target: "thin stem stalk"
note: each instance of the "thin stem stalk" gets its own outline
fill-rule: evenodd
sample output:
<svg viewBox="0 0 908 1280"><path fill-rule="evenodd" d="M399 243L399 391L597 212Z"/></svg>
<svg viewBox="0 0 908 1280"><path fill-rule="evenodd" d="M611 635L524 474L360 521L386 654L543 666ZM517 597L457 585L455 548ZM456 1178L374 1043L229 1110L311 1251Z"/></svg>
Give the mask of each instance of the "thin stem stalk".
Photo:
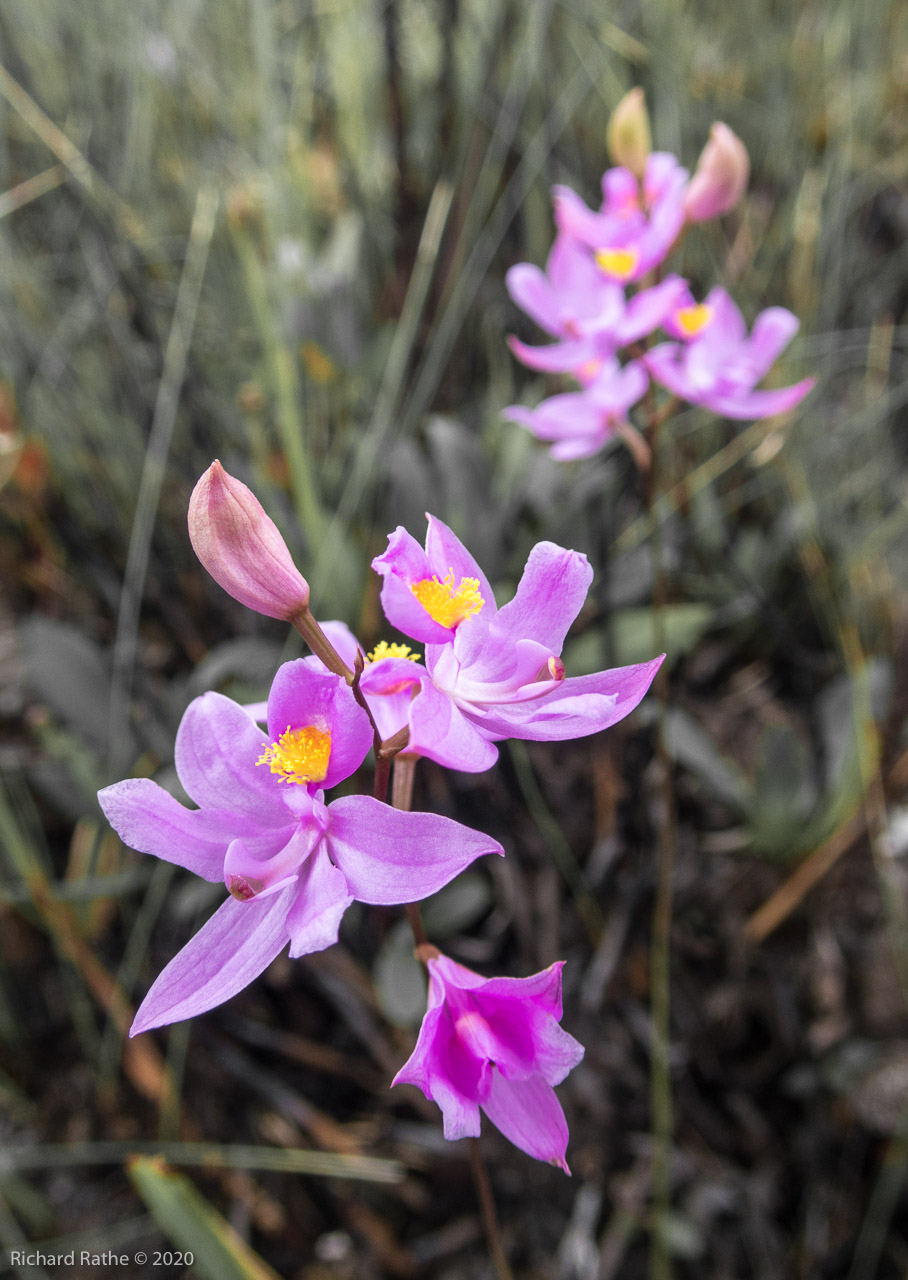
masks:
<svg viewBox="0 0 908 1280"><path fill-rule="evenodd" d="M470 1138L471 1156L471 1167L490 1253L499 1280L513 1280L513 1275L501 1245L500 1230L492 1191L481 1149L479 1138Z"/></svg>
<svg viewBox="0 0 908 1280"><path fill-rule="evenodd" d="M659 708L657 758L659 792L656 807L658 838L656 888L653 910L650 959L651 977L651 1018L650 1029L651 1057L650 1089L653 1148L651 1176L653 1219L650 1258L650 1280L670 1280L673 1263L663 1227L671 1206L671 1163L673 1140L673 1108L670 1051L670 947L673 912L676 835L672 761L666 746L666 725L668 698L667 670L663 664L653 685ZM652 518L651 539L654 568L653 610L657 649L664 649L665 580L659 520ZM647 514L653 518L659 483L659 438L665 417L651 402L648 438L653 463L645 480Z"/></svg>

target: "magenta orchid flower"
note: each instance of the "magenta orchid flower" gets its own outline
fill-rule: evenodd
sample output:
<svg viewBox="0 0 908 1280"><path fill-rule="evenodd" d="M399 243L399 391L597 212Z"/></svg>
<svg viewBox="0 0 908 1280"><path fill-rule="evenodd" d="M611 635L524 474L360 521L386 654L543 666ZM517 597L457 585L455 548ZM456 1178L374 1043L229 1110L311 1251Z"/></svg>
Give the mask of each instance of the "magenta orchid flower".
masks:
<svg viewBox="0 0 908 1280"><path fill-rule="evenodd" d="M552 442L550 453L555 459L568 460L589 457L601 450L626 420L630 408L640 400L647 390L649 379L643 365L638 361L632 361L622 367L613 356L600 360L597 374L583 392L572 392L556 395L543 401L534 409L512 405L503 411L505 417L525 427L539 439Z"/></svg>
<svg viewBox="0 0 908 1280"><path fill-rule="evenodd" d="M472 609L452 627L452 641L426 645L425 666L401 658L386 658L365 668L360 687L371 703L392 695L396 715L405 715L409 733L408 751L431 758L442 765L471 773L489 769L497 759L496 741L507 738L555 741L585 736L608 727L628 715L642 699L663 659L568 679L560 654L568 630L583 604L593 576L586 556L545 541L534 546L513 599L499 610L482 571L453 533L430 515L425 553L401 526L389 538L389 549L372 564L386 576L381 599L390 622L416 639L425 631L424 619L415 615L404 592L416 565L419 572L434 571L435 592L429 592L419 577L422 612L450 623L448 597L459 604L468 592ZM389 580L398 585L394 593L387 591Z"/></svg>
<svg viewBox="0 0 908 1280"><path fill-rule="evenodd" d="M688 175L671 153L655 152L647 156L642 184L627 168L619 167L607 170L602 178L603 204L595 214L571 188L557 185L553 191L556 224L563 235L571 236L594 251L596 263L606 277L624 283L638 280L665 258L680 234L685 221L684 196Z"/></svg>
<svg viewBox="0 0 908 1280"><path fill-rule="evenodd" d="M442 1109L445 1139L480 1136L480 1108L507 1139L531 1156L551 1163L570 1173L565 1157L569 1134L564 1114L553 1088L582 1060L584 1048L559 1025L562 1014L562 961L529 978L483 978L441 954L428 960L429 982L428 1008L413 1053L391 1084L412 1083Z"/></svg>
<svg viewBox="0 0 908 1280"><path fill-rule="evenodd" d="M782 307L773 307L759 313L749 337L741 313L724 289L714 288L700 306L683 306L670 322L674 333L685 341L659 344L642 357L653 378L674 394L730 419L751 420L778 414L796 406L816 383L813 377L781 389L754 389L800 326L796 316Z"/></svg>
<svg viewBox="0 0 908 1280"><path fill-rule="evenodd" d="M277 673L268 701L268 742L249 712L213 691L193 700L183 717L176 740L176 768L183 787L199 808L190 811L150 779L129 779L101 790L98 800L111 824L127 845L184 867L210 881L224 880L230 896L157 978L137 1014L131 1034L199 1014L225 1001L255 979L289 943L292 958L325 948L336 942L341 918L352 900L382 905L412 902L438 890L481 854L503 851L497 842L442 816L397 811L367 796L343 797L325 805L323 792L354 773L372 745L372 726L344 680L300 660L284 664Z"/></svg>

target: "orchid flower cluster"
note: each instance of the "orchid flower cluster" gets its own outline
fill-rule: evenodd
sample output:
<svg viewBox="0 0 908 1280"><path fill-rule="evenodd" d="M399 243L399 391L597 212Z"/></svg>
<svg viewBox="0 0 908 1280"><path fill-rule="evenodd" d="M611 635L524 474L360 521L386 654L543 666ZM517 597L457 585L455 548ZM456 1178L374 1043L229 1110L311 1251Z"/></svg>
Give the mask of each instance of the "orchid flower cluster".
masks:
<svg viewBox="0 0 908 1280"><path fill-rule="evenodd" d="M714 287L698 302L687 281L675 273L663 277L663 264L689 224L719 217L738 204L750 175L746 147L725 124L715 123L692 179L671 153L649 151L649 128L641 91L635 89L621 102L612 119L609 138L613 154L625 161L603 173L601 208L593 212L569 186L552 189L557 234L544 272L531 263L512 266L505 280L513 301L556 341L545 346L531 346L512 336L510 349L524 365L544 373L570 375L581 387L546 398L535 408L513 405L504 414L550 445L551 456L563 460L590 457L616 436L622 435L641 465L647 465L646 443L629 421L629 413L656 385L677 398L731 419L752 420L793 409L815 384L811 378L777 390L757 387L798 328L798 319L784 307L770 307L759 314L750 332L735 302L722 287ZM652 343L660 328L671 341Z"/></svg>
<svg viewBox="0 0 908 1280"><path fill-rule="evenodd" d="M279 533L250 490L215 461L192 492L189 531L198 558L222 587L249 608L293 623L310 645L312 656L285 663L277 671L266 703L245 707L211 691L191 702L177 731L176 773L194 808L188 808L150 778L129 779L104 788L98 798L110 823L126 843L225 886L223 904L159 975L139 1009L131 1034L203 1013L230 998L260 975L286 947L294 958L332 946L351 901L384 906L414 903L439 890L481 855L505 853L497 841L448 818L386 804L377 780L391 765L410 774L420 755L456 770L480 772L494 764L502 739L562 740L597 733L628 714L644 696L662 659L578 678L568 677L560 655L565 636L584 601L593 574L585 556L544 541L533 548L513 600L498 609L487 578L465 547L442 522L429 515L425 547L399 527L372 565L383 578L381 600L389 623L425 649L420 655L404 643L380 643L367 658L343 623L317 623L309 608L309 589ZM519 1148L566 1170L567 1124L554 1088L583 1057L583 1049L561 1026L561 962L534 976L482 978L420 939L417 953L429 975L428 1009L413 1053L393 1081L414 1083L443 1110L445 1137L479 1136L481 1111ZM325 796L359 769L371 749L375 750L376 795Z"/></svg>

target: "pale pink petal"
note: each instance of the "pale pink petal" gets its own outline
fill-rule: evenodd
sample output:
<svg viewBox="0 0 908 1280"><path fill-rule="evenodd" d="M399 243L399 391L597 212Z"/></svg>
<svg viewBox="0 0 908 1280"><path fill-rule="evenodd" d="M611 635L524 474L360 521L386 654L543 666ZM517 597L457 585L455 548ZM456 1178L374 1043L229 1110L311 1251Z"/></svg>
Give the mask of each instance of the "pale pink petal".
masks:
<svg viewBox="0 0 908 1280"><path fill-rule="evenodd" d="M259 976L285 947L288 940L286 918L296 887L291 885L278 894L260 901L239 902L230 896L184 948L171 961L157 979L140 1007L130 1031L131 1035L203 1013L230 998Z"/></svg>
<svg viewBox="0 0 908 1280"><path fill-rule="evenodd" d="M533 640L559 655L567 632L583 605L593 578L593 570L584 554L562 548L550 542L539 542L531 551L514 598L499 611L496 628L513 643L519 639Z"/></svg>
<svg viewBox="0 0 908 1280"><path fill-rule="evenodd" d="M344 875L330 860L323 841L308 859L301 872L295 900L287 916L286 925L291 939L290 956L294 958L327 948L337 941L340 922L353 897Z"/></svg>
<svg viewBox="0 0 908 1280"><path fill-rule="evenodd" d="M735 420L754 420L771 416L785 412L795 407L814 387L816 379L808 378L796 384L785 388L753 391L742 395L725 397L716 395L704 401L715 412L721 416Z"/></svg>
<svg viewBox="0 0 908 1280"><path fill-rule="evenodd" d="M209 881L222 879L225 853L230 840L245 829L253 833L259 829L243 816L221 810L188 810L150 779L129 779L105 788L98 793L99 802L109 822L126 845L143 853L149 853L189 870Z"/></svg>
<svg viewBox="0 0 908 1280"><path fill-rule="evenodd" d="M329 806L328 848L333 861L343 873L351 894L359 901L381 905L401 904L419 900L439 890L481 855L493 853L504 854L500 844L492 838L439 815L396 810L366 795L338 799Z"/></svg>
<svg viewBox="0 0 908 1280"><path fill-rule="evenodd" d="M671 276L660 284L647 289L640 290L629 302L623 318L616 332L616 336L622 345L634 342L649 335L683 304L689 292L685 281L678 276Z"/></svg>
<svg viewBox="0 0 908 1280"><path fill-rule="evenodd" d="M252 818L264 826L280 826L287 823L287 813L277 789L277 780L267 769L255 766L263 751L263 733L253 718L237 704L217 692L208 692L193 701L184 714L176 737L175 756L177 772L184 789L193 801L204 808L232 810Z"/></svg>
<svg viewBox="0 0 908 1280"><path fill-rule="evenodd" d="M553 335L560 333L558 302L553 293L552 286L544 273L536 265L522 263L514 266L507 273L505 279L506 286L514 302L542 328Z"/></svg>
<svg viewBox="0 0 908 1280"><path fill-rule="evenodd" d="M426 554L435 574L442 580L453 569L455 589L462 578L477 579L479 592L484 602L480 612L483 617L495 612L496 606L493 591L484 573L474 558L452 531L438 518L426 512L428 524L426 543Z"/></svg>
<svg viewBox="0 0 908 1280"><path fill-rule="evenodd" d="M614 429L604 423L599 431L595 436L571 438L553 442L549 449L549 454L553 459L561 461L572 461L591 457L598 453L615 434Z"/></svg>
<svg viewBox="0 0 908 1280"><path fill-rule="evenodd" d="M800 323L797 317L790 311L782 307L772 307L761 312L755 320L748 345L751 358L758 373L757 380L766 374L780 353L799 329Z"/></svg>
<svg viewBox="0 0 908 1280"><path fill-rule="evenodd" d="M604 207L611 214L627 214L640 211L640 194L638 181L634 174L624 166L615 166L608 169L603 173L601 183Z"/></svg>
<svg viewBox="0 0 908 1280"><path fill-rule="evenodd" d="M546 741L557 741L586 736L609 727L627 716L642 700L663 660L664 655L649 662L563 680L546 696L535 701L485 708L475 722L482 731L505 737Z"/></svg>
<svg viewBox="0 0 908 1280"><path fill-rule="evenodd" d="M528 367L541 372L570 372L598 362L602 359L595 343L592 339L573 340L542 346L531 346L510 335L507 341L510 348L515 357Z"/></svg>

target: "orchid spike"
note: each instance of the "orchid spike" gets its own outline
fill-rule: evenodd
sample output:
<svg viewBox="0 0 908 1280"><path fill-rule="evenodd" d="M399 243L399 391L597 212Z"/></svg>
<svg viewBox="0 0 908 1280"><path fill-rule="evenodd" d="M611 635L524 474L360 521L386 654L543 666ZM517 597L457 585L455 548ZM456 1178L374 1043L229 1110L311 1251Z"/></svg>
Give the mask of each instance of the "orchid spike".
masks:
<svg viewBox="0 0 908 1280"><path fill-rule="evenodd" d="M558 741L589 735L612 725L630 713L643 697L663 659L568 679L560 655L568 629L584 603L593 575L585 555L543 541L532 549L514 599L499 610L490 589L484 585L482 609L459 622L451 642L427 644L424 666L400 659L384 659L364 669L359 686L373 708L388 697L398 720L395 729L409 728L408 751L428 757L445 766L468 772L482 772L497 761L497 741L507 738ZM428 555L400 528L389 539L389 548L377 562L386 576L382 597L389 620L408 634L418 636L424 620L396 607L402 595L386 596L389 580L405 585L417 552ZM484 574L468 551L441 522L430 516L430 539L443 542L445 555L465 578L485 583Z"/></svg>
<svg viewBox="0 0 908 1280"><path fill-rule="evenodd" d="M190 539L198 559L223 589L247 607L268 616L288 621L308 609L309 586L297 569L281 534L250 489L228 473L216 459L198 481L190 498L188 517Z"/></svg>
<svg viewBox="0 0 908 1280"><path fill-rule="evenodd" d="M197 1015L227 1000L256 978L289 943L292 958L326 948L336 942L341 918L352 900L384 905L412 902L437 891L481 854L504 852L497 842L444 817L395 810L367 796L347 796L325 804L323 788L342 782L360 766L372 743L371 723L343 679L324 670L317 658L284 663L274 680L267 705L268 742L249 712L213 691L193 700L183 717L176 740L176 768L183 787L199 808L190 811L150 779L124 780L99 792L100 803L111 824L127 845L184 867L210 881L223 880L230 896L159 976L138 1011L131 1034Z"/></svg>
<svg viewBox="0 0 908 1280"><path fill-rule="evenodd" d="M391 1084L413 1083L442 1109L446 1139L480 1135L480 1108L507 1139L528 1154L570 1172L565 1157L569 1134L565 1116L553 1089L583 1057L584 1048L558 1025L562 1016L562 961L529 978L484 978L441 954L428 959L429 985L428 1007L414 1051Z"/></svg>

